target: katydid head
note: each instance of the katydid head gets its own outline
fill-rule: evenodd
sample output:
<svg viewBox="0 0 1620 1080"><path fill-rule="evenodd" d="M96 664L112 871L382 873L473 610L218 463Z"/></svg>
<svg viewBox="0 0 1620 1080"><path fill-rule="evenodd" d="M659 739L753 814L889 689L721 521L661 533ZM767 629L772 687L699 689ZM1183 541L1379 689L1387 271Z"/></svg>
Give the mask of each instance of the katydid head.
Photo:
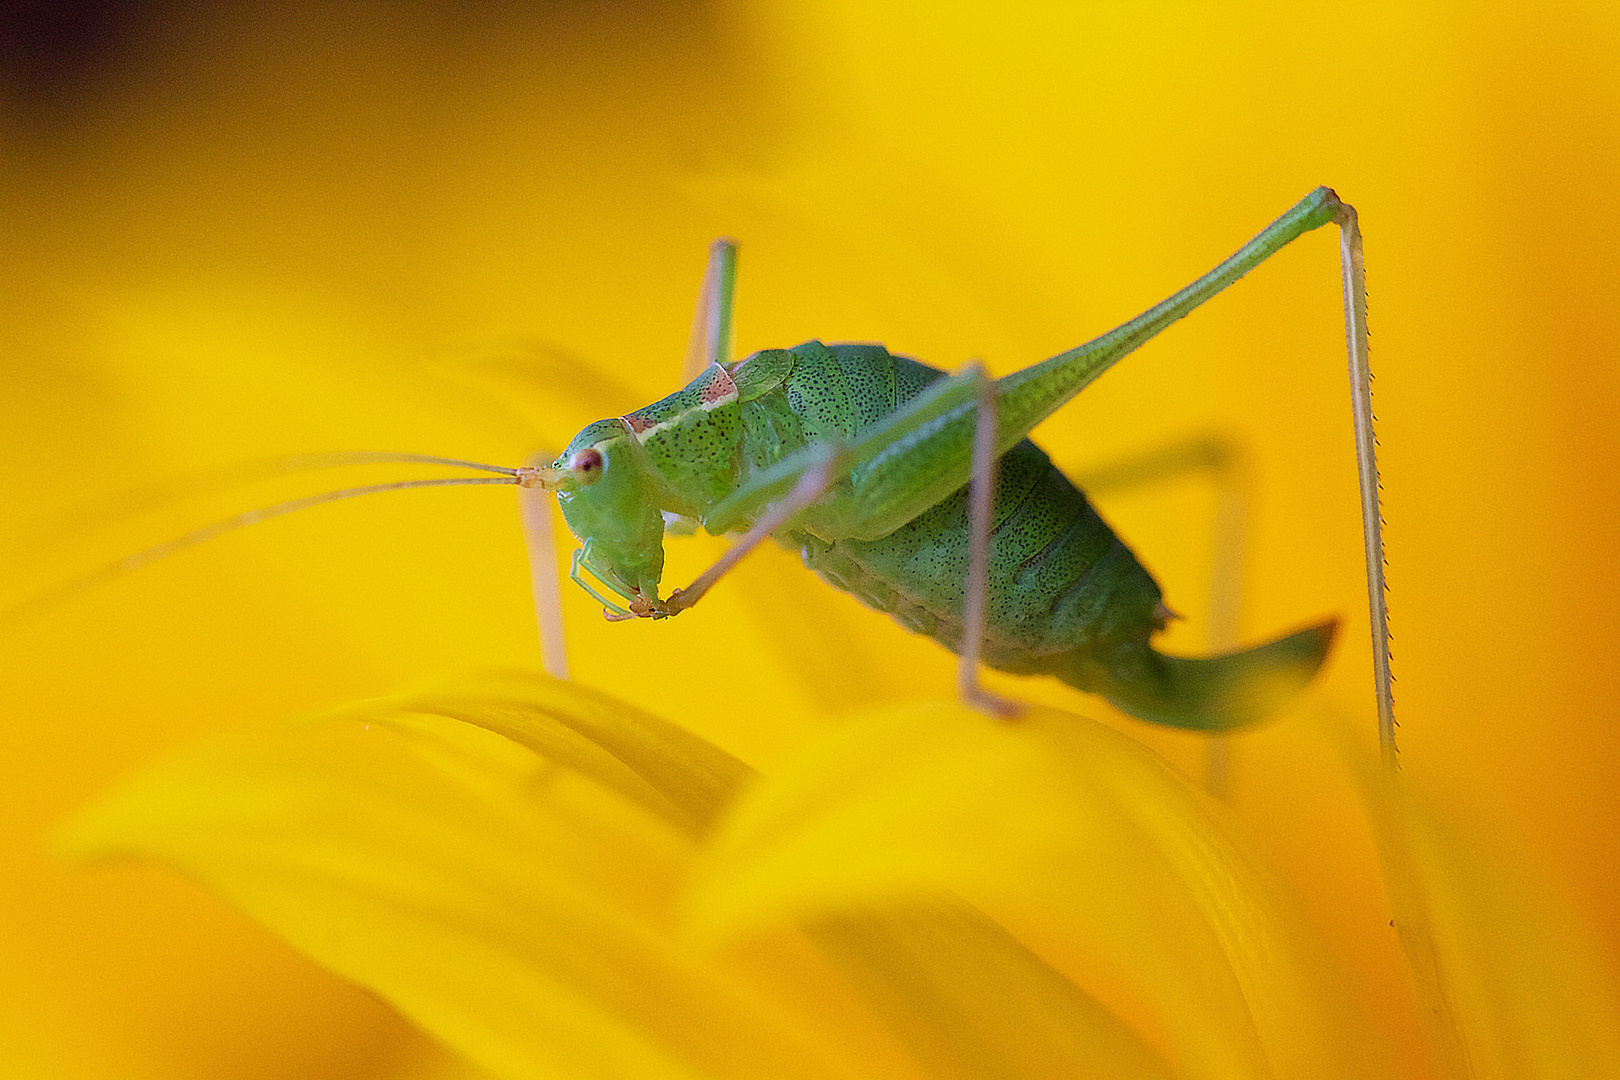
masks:
<svg viewBox="0 0 1620 1080"><path fill-rule="evenodd" d="M640 447L621 420L603 420L586 427L550 466L530 467L525 482L555 491L566 522L584 547L576 559L576 575L580 565L630 605L656 598L663 567L663 518L656 485L639 453ZM624 610L599 596L611 612Z"/></svg>

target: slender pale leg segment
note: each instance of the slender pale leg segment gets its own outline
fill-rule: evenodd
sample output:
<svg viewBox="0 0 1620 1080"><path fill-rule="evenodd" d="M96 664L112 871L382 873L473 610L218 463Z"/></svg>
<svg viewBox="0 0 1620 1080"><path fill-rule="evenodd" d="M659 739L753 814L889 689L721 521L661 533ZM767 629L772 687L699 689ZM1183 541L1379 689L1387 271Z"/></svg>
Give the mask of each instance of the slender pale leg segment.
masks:
<svg viewBox="0 0 1620 1080"><path fill-rule="evenodd" d="M682 368L682 383L686 384L714 362L725 363L729 358L732 329L732 310L736 271L737 249L736 242L728 238L721 238L711 242L706 269L695 312L689 341Z"/></svg>
<svg viewBox="0 0 1620 1080"><path fill-rule="evenodd" d="M977 403L969 497L969 564L964 588L963 631L957 681L958 695L966 703L1001 719L1014 719L1022 713L1022 706L989 692L979 681L979 659L986 627L989 538L995 486L997 459L994 450L996 431L996 386L979 364L973 363L966 371L976 381Z"/></svg>
<svg viewBox="0 0 1620 1080"><path fill-rule="evenodd" d="M566 679L568 675L559 578L556 559L557 554L551 495L541 488L520 486L518 493L521 523L529 562L532 592L544 670L555 678Z"/></svg>
<svg viewBox="0 0 1620 1080"><path fill-rule="evenodd" d="M1374 674L1381 751L1385 767L1393 772L1398 766L1393 699L1382 522L1371 384L1363 244L1355 209L1340 202L1335 220L1341 229L1341 257L1349 366L1364 532L1364 545L1374 656Z"/></svg>

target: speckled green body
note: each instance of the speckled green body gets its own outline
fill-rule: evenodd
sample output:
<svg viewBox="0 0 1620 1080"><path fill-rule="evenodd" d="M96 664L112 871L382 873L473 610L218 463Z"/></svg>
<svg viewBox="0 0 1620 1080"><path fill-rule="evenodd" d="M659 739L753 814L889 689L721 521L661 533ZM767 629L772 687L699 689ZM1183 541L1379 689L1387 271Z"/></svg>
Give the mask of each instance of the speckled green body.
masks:
<svg viewBox="0 0 1620 1080"><path fill-rule="evenodd" d="M648 465L658 510L702 521L714 505L757 472L823 439L847 442L903 405L943 373L875 345L809 343L758 354L727 369L712 368L684 389L619 421L603 421L581 433L565 456L590 445L622 440ZM1099 670L1129 664L1161 624L1159 587L1076 488L1029 439L1023 439L1000 457L992 524L984 663L1008 672L1052 675L1085 689L1102 690L1112 680L1098 677ZM830 493L820 519L776 535L826 582L893 616L901 625L959 652L969 537L965 487L885 535L863 538L838 527L838 503L851 485L847 481Z"/></svg>

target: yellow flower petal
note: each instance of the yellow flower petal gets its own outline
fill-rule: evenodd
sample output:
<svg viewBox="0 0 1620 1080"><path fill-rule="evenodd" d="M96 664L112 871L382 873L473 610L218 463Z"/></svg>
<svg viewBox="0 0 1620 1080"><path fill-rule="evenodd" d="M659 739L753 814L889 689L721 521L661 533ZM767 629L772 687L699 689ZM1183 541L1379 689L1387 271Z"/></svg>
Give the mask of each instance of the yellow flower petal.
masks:
<svg viewBox="0 0 1620 1080"><path fill-rule="evenodd" d="M862 1075L753 990L674 942L675 936L657 922L688 853L684 835L598 784L545 766L526 750L462 724L421 718L382 725L346 717L218 743L155 768L77 817L65 837L68 850L80 856L127 854L164 860L205 881L331 969L375 989L421 1026L495 1075L625 1077L817 1077Z"/></svg>
<svg viewBox="0 0 1620 1080"><path fill-rule="evenodd" d="M1014 1080L1084 1076L1157 1080L1173 1075L1163 1059L1124 1023L987 916L960 902L940 900L820 916L808 921L806 932L934 1076L964 1080L986 1077Z"/></svg>
<svg viewBox="0 0 1620 1080"><path fill-rule="evenodd" d="M1181 1076L1358 1076L1354 1053L1329 1020L1318 964L1289 908L1231 835L1220 810L1143 747L1100 725L1072 716L1041 711L1014 725L996 725L960 708L940 706L883 711L832 732L743 798L714 837L685 900L689 924L702 937L735 937L780 920L808 920L950 891L1047 944L1051 954L1091 971L1091 978L1127 1012L1134 1000L1146 1010L1139 1022L1163 1040Z"/></svg>
<svg viewBox="0 0 1620 1080"><path fill-rule="evenodd" d="M752 774L748 766L684 729L593 689L535 673L514 672L465 678L442 689L397 700L396 708L460 719L500 734L554 761L597 779L683 828L705 830Z"/></svg>
<svg viewBox="0 0 1620 1080"><path fill-rule="evenodd" d="M880 1016L937 1076L1066 1077L1082 1066L1120 1078L1168 1076L1163 1063L1117 1020L985 916L963 905L942 902L898 912L864 912L817 920L808 933L827 961L868 998ZM744 765L682 729L595 692L543 676L517 673L464 679L452 687L399 699L391 708L456 717L497 732L598 779L681 827L703 830L753 773Z"/></svg>
<svg viewBox="0 0 1620 1080"><path fill-rule="evenodd" d="M1461 829L1405 778L1398 785L1364 774L1363 785L1377 828L1393 907L1415 979L1433 1047L1450 1076L1487 1080L1620 1077L1620 976L1596 935L1569 914L1560 898L1488 846L1475 829Z"/></svg>

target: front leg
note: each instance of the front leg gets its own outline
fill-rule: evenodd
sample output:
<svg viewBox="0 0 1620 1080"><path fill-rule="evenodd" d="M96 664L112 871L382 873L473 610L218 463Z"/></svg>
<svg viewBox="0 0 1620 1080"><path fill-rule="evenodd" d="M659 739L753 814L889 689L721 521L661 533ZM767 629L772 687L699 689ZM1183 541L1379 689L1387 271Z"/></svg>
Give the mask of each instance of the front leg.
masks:
<svg viewBox="0 0 1620 1080"><path fill-rule="evenodd" d="M631 598L631 607L619 617L670 617L696 604L708 590L766 538L788 527L805 527L827 539L868 534L872 527L859 496L864 484L858 480L853 491L826 506L823 499L841 476L878 470L887 477L896 460L913 455L912 444L917 439L937 453L931 434L954 419L966 416L971 423L979 402L993 393L993 384L976 363L957 373L938 380L902 407L846 445L820 442L763 470L710 510L703 520L704 529L716 535L748 523L746 534L685 590L678 590L667 600Z"/></svg>
<svg viewBox="0 0 1620 1080"><path fill-rule="evenodd" d="M674 590L666 600L640 592L625 594L627 607L610 604L581 579L578 572L582 559L576 554L574 580L604 605L604 614L611 622L635 618L659 619L672 617L693 606L727 573L769 536L793 522L805 509L822 497L833 484L839 472L848 468L848 452L824 446L819 448L788 494L775 502L727 552L686 588ZM589 567L587 556L582 562Z"/></svg>
<svg viewBox="0 0 1620 1080"><path fill-rule="evenodd" d="M649 618L669 617L695 605L718 581L769 536L793 522L803 511L823 496L836 480L839 471L848 467L847 453L824 446L817 453L787 495L773 504L731 548L684 590L675 590L667 601L658 602L651 608Z"/></svg>

